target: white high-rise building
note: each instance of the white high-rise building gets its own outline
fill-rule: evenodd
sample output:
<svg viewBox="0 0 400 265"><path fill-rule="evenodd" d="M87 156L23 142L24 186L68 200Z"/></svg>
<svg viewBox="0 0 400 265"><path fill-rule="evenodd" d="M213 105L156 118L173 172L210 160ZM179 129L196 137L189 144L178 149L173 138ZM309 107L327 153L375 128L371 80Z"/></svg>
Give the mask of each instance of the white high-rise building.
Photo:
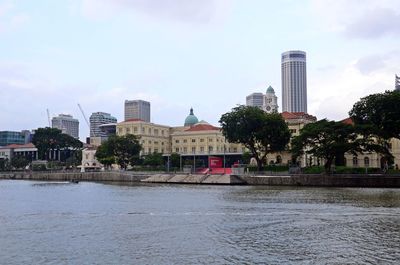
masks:
<svg viewBox="0 0 400 265"><path fill-rule="evenodd" d="M282 53L281 63L282 83L282 111L293 112L302 112L307 113L307 86L306 63L306 53L302 51L289 51Z"/></svg>
<svg viewBox="0 0 400 265"><path fill-rule="evenodd" d="M146 122L150 122L150 102L145 101L141 100L125 100L125 109L124 107L125 115L125 121L131 119L138 119Z"/></svg>
<svg viewBox="0 0 400 265"><path fill-rule="evenodd" d="M94 112L96 113L92 113L89 119L90 123L90 137L106 137L108 136L106 132L101 130L99 126L104 124L117 123L117 119L109 114L110 113L100 112Z"/></svg>
<svg viewBox="0 0 400 265"><path fill-rule="evenodd" d="M257 92L258 93L253 93L246 97L246 105L249 106L254 106L259 108L263 110L268 113L277 112L278 112L278 108L277 99L274 89L270 86L269 86L265 94Z"/></svg>
<svg viewBox="0 0 400 265"><path fill-rule="evenodd" d="M77 139L79 139L79 120L73 118L73 116L68 114L60 114L57 116L52 118L52 128L56 128L60 129L63 133L67 134Z"/></svg>
<svg viewBox="0 0 400 265"><path fill-rule="evenodd" d="M400 91L400 77L396 75L395 76L395 90Z"/></svg>

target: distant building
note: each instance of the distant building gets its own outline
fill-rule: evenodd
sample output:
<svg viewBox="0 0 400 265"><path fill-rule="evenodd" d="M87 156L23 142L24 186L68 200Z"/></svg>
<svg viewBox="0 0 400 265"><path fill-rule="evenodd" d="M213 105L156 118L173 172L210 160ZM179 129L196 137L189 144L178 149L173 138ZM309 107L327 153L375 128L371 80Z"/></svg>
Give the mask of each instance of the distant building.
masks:
<svg viewBox="0 0 400 265"><path fill-rule="evenodd" d="M277 112L278 112L277 95L276 97L274 89L270 85L267 89L266 94L258 93L253 93L246 97L246 105L249 106L254 106L259 108L263 110L268 113Z"/></svg>
<svg viewBox="0 0 400 265"><path fill-rule="evenodd" d="M150 102L145 101L141 100L125 100L124 113L125 120L134 119L138 119L142 120L146 122L150 122Z"/></svg>
<svg viewBox="0 0 400 265"><path fill-rule="evenodd" d="M396 75L395 76L395 90L400 91L400 77Z"/></svg>
<svg viewBox="0 0 400 265"><path fill-rule="evenodd" d="M249 106L260 107L258 108L263 109L264 99L264 94L262 93L252 93L246 97L246 105Z"/></svg>
<svg viewBox="0 0 400 265"><path fill-rule="evenodd" d="M100 112L95 112L93 113L92 113L89 119L90 123L90 137L108 137L108 135L106 131L102 131L100 127L100 126L105 124L116 123L117 119L109 114L110 113Z"/></svg>
<svg viewBox="0 0 400 265"><path fill-rule="evenodd" d="M306 63L306 53L302 51L289 51L282 53L281 62L282 93L282 112L302 112L307 113L307 86Z"/></svg>
<svg viewBox="0 0 400 265"><path fill-rule="evenodd" d="M0 131L0 146L5 146L13 144L26 144L32 141L32 135L30 131L28 130L24 130L20 132L14 131Z"/></svg>
<svg viewBox="0 0 400 265"><path fill-rule="evenodd" d="M64 114L60 114L57 116L52 118L52 127L60 129L63 133L67 134L77 139L79 139L79 122L78 120L73 118L72 115Z"/></svg>

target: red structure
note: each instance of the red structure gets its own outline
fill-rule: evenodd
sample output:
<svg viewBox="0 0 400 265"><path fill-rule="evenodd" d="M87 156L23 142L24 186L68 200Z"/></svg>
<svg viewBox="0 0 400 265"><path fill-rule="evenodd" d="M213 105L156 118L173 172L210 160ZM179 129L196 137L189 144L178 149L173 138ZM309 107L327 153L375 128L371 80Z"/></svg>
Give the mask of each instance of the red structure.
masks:
<svg viewBox="0 0 400 265"><path fill-rule="evenodd" d="M222 168L223 166L223 159L219 157L214 157L210 156L209 159L209 168Z"/></svg>

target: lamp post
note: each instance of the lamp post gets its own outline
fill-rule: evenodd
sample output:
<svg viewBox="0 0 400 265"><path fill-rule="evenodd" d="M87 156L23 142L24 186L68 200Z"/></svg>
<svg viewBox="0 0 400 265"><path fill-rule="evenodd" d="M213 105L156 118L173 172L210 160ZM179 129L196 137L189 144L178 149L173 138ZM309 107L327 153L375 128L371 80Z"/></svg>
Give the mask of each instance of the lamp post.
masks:
<svg viewBox="0 0 400 265"><path fill-rule="evenodd" d="M226 172L225 167L226 166L225 161L225 143L224 146L224 151L223 160L224 172L224 176Z"/></svg>

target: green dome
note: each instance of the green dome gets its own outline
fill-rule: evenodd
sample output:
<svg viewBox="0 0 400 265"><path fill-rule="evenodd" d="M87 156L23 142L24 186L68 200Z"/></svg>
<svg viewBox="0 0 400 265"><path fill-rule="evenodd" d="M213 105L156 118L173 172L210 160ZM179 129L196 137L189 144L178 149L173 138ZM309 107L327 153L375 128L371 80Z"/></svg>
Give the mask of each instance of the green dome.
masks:
<svg viewBox="0 0 400 265"><path fill-rule="evenodd" d="M185 121L184 126L192 126L197 123L198 123L198 119L197 118L193 113L193 109L191 107L190 112L190 114L186 117Z"/></svg>
<svg viewBox="0 0 400 265"><path fill-rule="evenodd" d="M266 93L273 93L274 95L275 91L274 90L270 85L267 89Z"/></svg>

